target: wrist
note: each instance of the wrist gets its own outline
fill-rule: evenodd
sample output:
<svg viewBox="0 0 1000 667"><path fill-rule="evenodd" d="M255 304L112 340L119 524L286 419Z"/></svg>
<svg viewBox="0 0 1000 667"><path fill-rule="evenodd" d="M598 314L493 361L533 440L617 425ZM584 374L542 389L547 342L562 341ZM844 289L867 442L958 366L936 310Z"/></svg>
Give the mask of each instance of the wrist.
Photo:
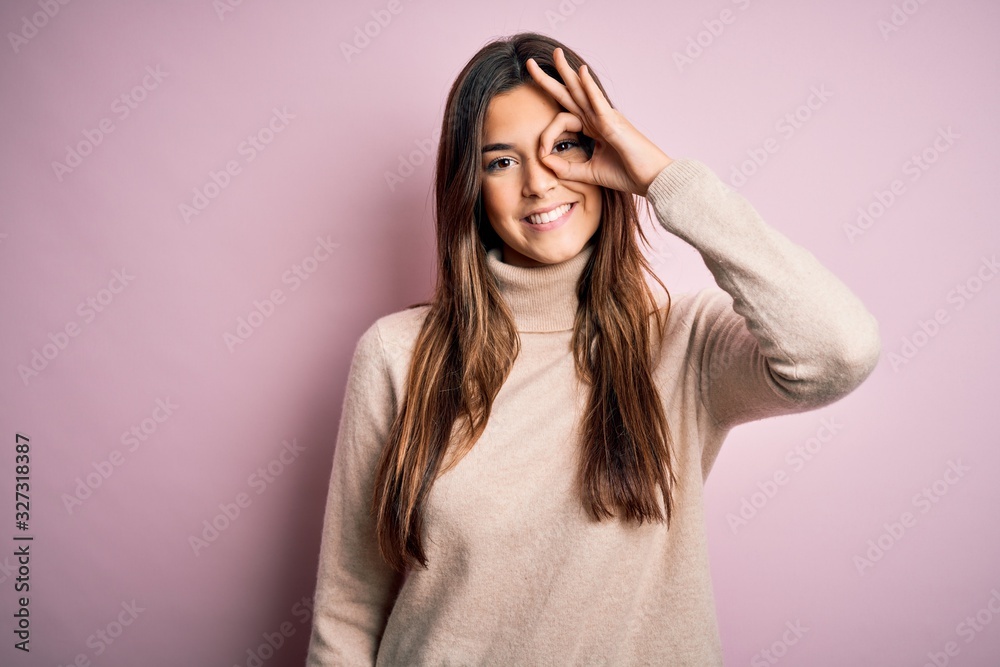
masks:
<svg viewBox="0 0 1000 667"><path fill-rule="evenodd" d="M660 158L655 164L651 171L651 175L648 176L641 185L642 189L642 196L646 196L649 188L652 183L664 169L675 161L664 153L662 153Z"/></svg>

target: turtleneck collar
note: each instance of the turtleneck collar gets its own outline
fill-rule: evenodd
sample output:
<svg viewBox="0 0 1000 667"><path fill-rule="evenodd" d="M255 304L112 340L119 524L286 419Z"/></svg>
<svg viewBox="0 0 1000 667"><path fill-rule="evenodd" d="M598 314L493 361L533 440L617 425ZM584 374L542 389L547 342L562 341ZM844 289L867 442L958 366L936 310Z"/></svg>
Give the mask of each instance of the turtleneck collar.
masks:
<svg viewBox="0 0 1000 667"><path fill-rule="evenodd" d="M551 332L572 330L579 302L576 292L577 283L595 247L596 243L589 243L574 257L561 263L528 268L504 263L502 259L502 248L492 248L487 253L487 265L498 281L500 291L514 316L516 329L520 332Z"/></svg>

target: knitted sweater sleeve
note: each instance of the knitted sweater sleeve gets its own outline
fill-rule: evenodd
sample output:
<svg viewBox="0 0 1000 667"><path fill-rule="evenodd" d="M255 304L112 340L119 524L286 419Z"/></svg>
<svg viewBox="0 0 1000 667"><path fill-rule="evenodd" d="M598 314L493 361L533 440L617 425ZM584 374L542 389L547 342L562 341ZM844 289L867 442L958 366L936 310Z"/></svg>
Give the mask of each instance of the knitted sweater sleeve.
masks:
<svg viewBox="0 0 1000 667"><path fill-rule="evenodd" d="M394 600L402 583L402 576L386 565L378 551L370 505L372 495L375 464L388 433L394 414L394 397L377 321L358 339L348 375L327 497L320 549L311 636L308 648L307 667L342 665L374 665L383 631Z"/></svg>
<svg viewBox="0 0 1000 667"><path fill-rule="evenodd" d="M881 350L877 321L858 298L808 251L767 225L748 201L721 181L710 168L695 159L681 158L666 166L649 186L646 196L663 227L691 244L698 251L721 289L710 287L697 297L689 358L697 374L702 402L717 425L725 431L740 423L772 416L814 409L833 402L851 392L875 369Z"/></svg>

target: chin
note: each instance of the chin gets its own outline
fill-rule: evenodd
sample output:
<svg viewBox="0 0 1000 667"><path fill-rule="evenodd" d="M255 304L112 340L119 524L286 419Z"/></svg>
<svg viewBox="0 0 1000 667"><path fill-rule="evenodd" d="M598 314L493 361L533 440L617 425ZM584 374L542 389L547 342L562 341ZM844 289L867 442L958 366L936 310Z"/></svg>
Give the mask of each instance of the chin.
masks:
<svg viewBox="0 0 1000 667"><path fill-rule="evenodd" d="M538 249L519 249L518 252L525 258L531 261L548 265L561 263L569 260L578 255L586 244L584 240L578 244L566 245L562 245L557 248L553 248L548 252L542 252Z"/></svg>

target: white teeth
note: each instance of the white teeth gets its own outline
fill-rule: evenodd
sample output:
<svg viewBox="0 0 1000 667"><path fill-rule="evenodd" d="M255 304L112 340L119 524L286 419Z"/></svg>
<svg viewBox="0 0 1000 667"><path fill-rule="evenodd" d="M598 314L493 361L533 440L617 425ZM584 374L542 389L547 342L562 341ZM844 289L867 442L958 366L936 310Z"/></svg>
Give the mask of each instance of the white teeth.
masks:
<svg viewBox="0 0 1000 667"><path fill-rule="evenodd" d="M567 204L545 213L533 215L528 217L528 221L533 224L542 224L550 222L560 217L564 214L571 208L572 204Z"/></svg>

